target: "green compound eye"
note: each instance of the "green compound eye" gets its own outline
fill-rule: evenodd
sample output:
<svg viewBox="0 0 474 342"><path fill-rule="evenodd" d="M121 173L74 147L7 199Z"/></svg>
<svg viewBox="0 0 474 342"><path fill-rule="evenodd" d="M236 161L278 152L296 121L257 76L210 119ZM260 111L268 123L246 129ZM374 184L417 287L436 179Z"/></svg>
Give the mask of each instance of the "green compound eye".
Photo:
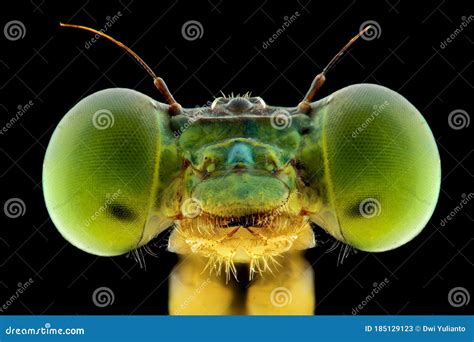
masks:
<svg viewBox="0 0 474 342"><path fill-rule="evenodd" d="M436 205L440 187L440 159L434 138L426 122L417 109L399 94L381 86L366 84L360 84L347 87L314 104L312 113L315 132L309 136L302 158L309 175L313 175L309 185L323 198L323 208L310 218L338 239L364 251L383 251L395 248L411 240L424 228Z"/></svg>
<svg viewBox="0 0 474 342"><path fill-rule="evenodd" d="M132 90L116 88L98 92L82 100L66 114L54 132L47 150L43 170L43 181L44 195L49 213L57 228L66 239L74 245L89 253L106 256L119 255L146 243L157 234L169 226L172 222L160 215L160 202L163 196L163 184L167 184L168 177L173 177L179 163L171 132L168 127L168 116L163 105L140 93Z"/></svg>

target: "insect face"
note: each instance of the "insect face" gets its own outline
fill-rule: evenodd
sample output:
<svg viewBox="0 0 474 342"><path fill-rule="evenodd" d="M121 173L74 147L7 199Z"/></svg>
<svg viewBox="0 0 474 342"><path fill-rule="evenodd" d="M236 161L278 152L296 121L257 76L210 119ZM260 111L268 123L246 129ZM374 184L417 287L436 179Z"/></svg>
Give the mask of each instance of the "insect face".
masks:
<svg viewBox="0 0 474 342"><path fill-rule="evenodd" d="M292 115L291 111L279 108L266 106L260 98L235 97L227 99L217 99L209 109L200 109L186 113L187 119L194 117L192 125L183 132L178 141L179 149L188 162L184 175L184 203L189 204L192 210L186 205L182 206L183 216L179 223L179 231L184 235L190 249L202 250L204 254L226 256L236 255L241 259L250 259L269 254L264 246L272 239L282 245L272 251L274 255L290 249L302 230L309 231L308 219L301 215L303 203L299 197L301 184L293 164L302 140L301 126L310 121L306 115ZM284 116L287 121L285 126L277 127L275 122L280 119L277 115ZM176 127L183 123L184 117L176 116L171 122ZM311 238L301 243L309 246L313 244L312 234L306 234ZM179 244L172 239L172 248Z"/></svg>
<svg viewBox="0 0 474 342"><path fill-rule="evenodd" d="M309 222L317 223L337 239L365 251L384 251L398 247L414 238L425 226L436 205L440 186L440 162L435 140L422 115L403 96L382 86L366 84L348 86L317 102L311 100L324 82L326 73L347 49L366 29L355 36L314 80L304 99L295 107L286 108L269 106L259 97L242 96L217 98L210 107L184 109L175 101L165 84L133 51L101 32L79 26L113 41L139 61L149 73L169 105L163 104L133 90L117 88L101 91L82 100L67 113L54 133L45 156L43 179L45 200L52 220L67 240L86 251L100 255L118 255L143 245L165 229L176 224L169 241L169 249L178 253L205 256L218 265L226 264L226 271L234 270L233 261L247 262L253 271L273 257L291 250L305 249L315 245Z"/></svg>

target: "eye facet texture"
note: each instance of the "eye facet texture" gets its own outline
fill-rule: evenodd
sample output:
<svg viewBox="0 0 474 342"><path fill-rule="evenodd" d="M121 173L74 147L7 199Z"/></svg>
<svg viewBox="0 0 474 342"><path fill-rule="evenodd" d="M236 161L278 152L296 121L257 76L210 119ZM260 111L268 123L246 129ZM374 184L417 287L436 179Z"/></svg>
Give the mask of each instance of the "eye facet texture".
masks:
<svg viewBox="0 0 474 342"><path fill-rule="evenodd" d="M440 160L436 144L430 129L422 116L413 105L396 92L381 86L366 84L360 84L347 87L314 104L314 120L321 130L318 136L312 135L321 152L312 162L319 163L313 170L320 170L319 189L324 199L324 208L312 217L313 221L319 224L337 238L359 249L366 251L383 251L395 248L411 240L423 229L432 214L438 198L440 183Z"/></svg>
<svg viewBox="0 0 474 342"><path fill-rule="evenodd" d="M177 158L172 146L172 138L167 126L167 115L160 104L147 96L133 90L116 88L101 91L91 95L81 101L69 111L59 124L52 137L47 150L43 170L43 182L44 194L48 210L53 221L60 232L71 243L89 253L108 256L122 254L147 242L155 235L168 226L169 222L162 217L157 225L156 216L166 171L172 175ZM167 161L167 170L163 170L165 153L169 157ZM148 224L153 217L153 225Z"/></svg>

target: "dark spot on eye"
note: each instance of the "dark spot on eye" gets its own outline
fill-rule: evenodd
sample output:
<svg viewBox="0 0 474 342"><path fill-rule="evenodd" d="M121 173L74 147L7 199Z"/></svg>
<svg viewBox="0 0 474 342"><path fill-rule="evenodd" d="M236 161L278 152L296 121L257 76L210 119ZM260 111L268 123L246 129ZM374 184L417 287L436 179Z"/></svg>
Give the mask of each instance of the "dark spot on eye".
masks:
<svg viewBox="0 0 474 342"><path fill-rule="evenodd" d="M117 219L124 221L132 221L136 219L137 215L134 211L125 205L121 204L113 203L115 204L110 204L107 208L107 212L112 216Z"/></svg>
<svg viewBox="0 0 474 342"><path fill-rule="evenodd" d="M302 128L301 133L302 135L306 135L310 133L310 129L306 127L307 128Z"/></svg>
<svg viewBox="0 0 474 342"><path fill-rule="evenodd" d="M348 207L346 211L348 216L353 217L360 217L362 216L359 209L359 203L355 203L357 204L352 204L352 205Z"/></svg>

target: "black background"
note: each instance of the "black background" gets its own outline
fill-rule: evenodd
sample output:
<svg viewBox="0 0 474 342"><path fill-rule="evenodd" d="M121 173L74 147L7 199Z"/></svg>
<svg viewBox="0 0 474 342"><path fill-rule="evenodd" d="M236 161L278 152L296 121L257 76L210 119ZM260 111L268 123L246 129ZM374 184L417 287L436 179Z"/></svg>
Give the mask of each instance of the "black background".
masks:
<svg viewBox="0 0 474 342"><path fill-rule="evenodd" d="M388 278L388 284L359 314L472 314L471 305L454 307L448 303L448 292L455 287L465 287L472 295L472 218L467 207L443 227L440 223L472 189L471 126L456 130L448 124L448 114L460 108L472 114L473 74L473 22L444 49L439 46L473 11L466 2L429 2L425 5L412 1L347 2L304 0L297 2L273 2L165 1L91 1L80 4L67 1L58 4L36 1L15 2L16 9L1 4L0 27L12 20L20 20L27 29L24 38L12 42L0 34L0 115L2 127L14 116L18 106L33 101L34 105L0 139L1 204L11 198L21 198L27 207L24 215L12 220L2 213L1 238L0 304L4 304L17 288L31 277L35 282L3 312L9 314L167 314L167 277L178 257L165 251L167 234L158 237L150 247L159 257L146 256L147 268L142 270L133 259L125 257L104 258L86 254L66 242L55 229L45 208L41 186L41 169L46 146L55 127L63 115L80 99L101 89L112 87L132 88L163 101L145 72L119 49L102 39L87 50L84 45L92 36L85 32L57 27L60 21L102 28L109 17L121 10L122 16L107 32L133 48L165 80L179 102L186 107L201 106L221 93L251 93L272 105L293 106L302 98L314 76L359 29L363 22L374 19L380 26L380 38L369 41L360 40L329 74L327 82L318 96L322 97L350 84L366 82L381 84L401 93L420 110L428 122L438 143L442 162L442 188L438 205L432 219L422 233L411 242L393 251L378 254L352 253L339 263L341 248L332 249L334 240L317 229L320 246L306 253L314 268L317 299L316 314L349 314L373 290L373 284ZM91 299L93 291L101 286L109 287L114 293L114 304L103 308L96 307ZM183 38L180 27L189 20L199 20L204 30L201 39L190 41ZM266 50L261 46L296 10L301 16Z"/></svg>

